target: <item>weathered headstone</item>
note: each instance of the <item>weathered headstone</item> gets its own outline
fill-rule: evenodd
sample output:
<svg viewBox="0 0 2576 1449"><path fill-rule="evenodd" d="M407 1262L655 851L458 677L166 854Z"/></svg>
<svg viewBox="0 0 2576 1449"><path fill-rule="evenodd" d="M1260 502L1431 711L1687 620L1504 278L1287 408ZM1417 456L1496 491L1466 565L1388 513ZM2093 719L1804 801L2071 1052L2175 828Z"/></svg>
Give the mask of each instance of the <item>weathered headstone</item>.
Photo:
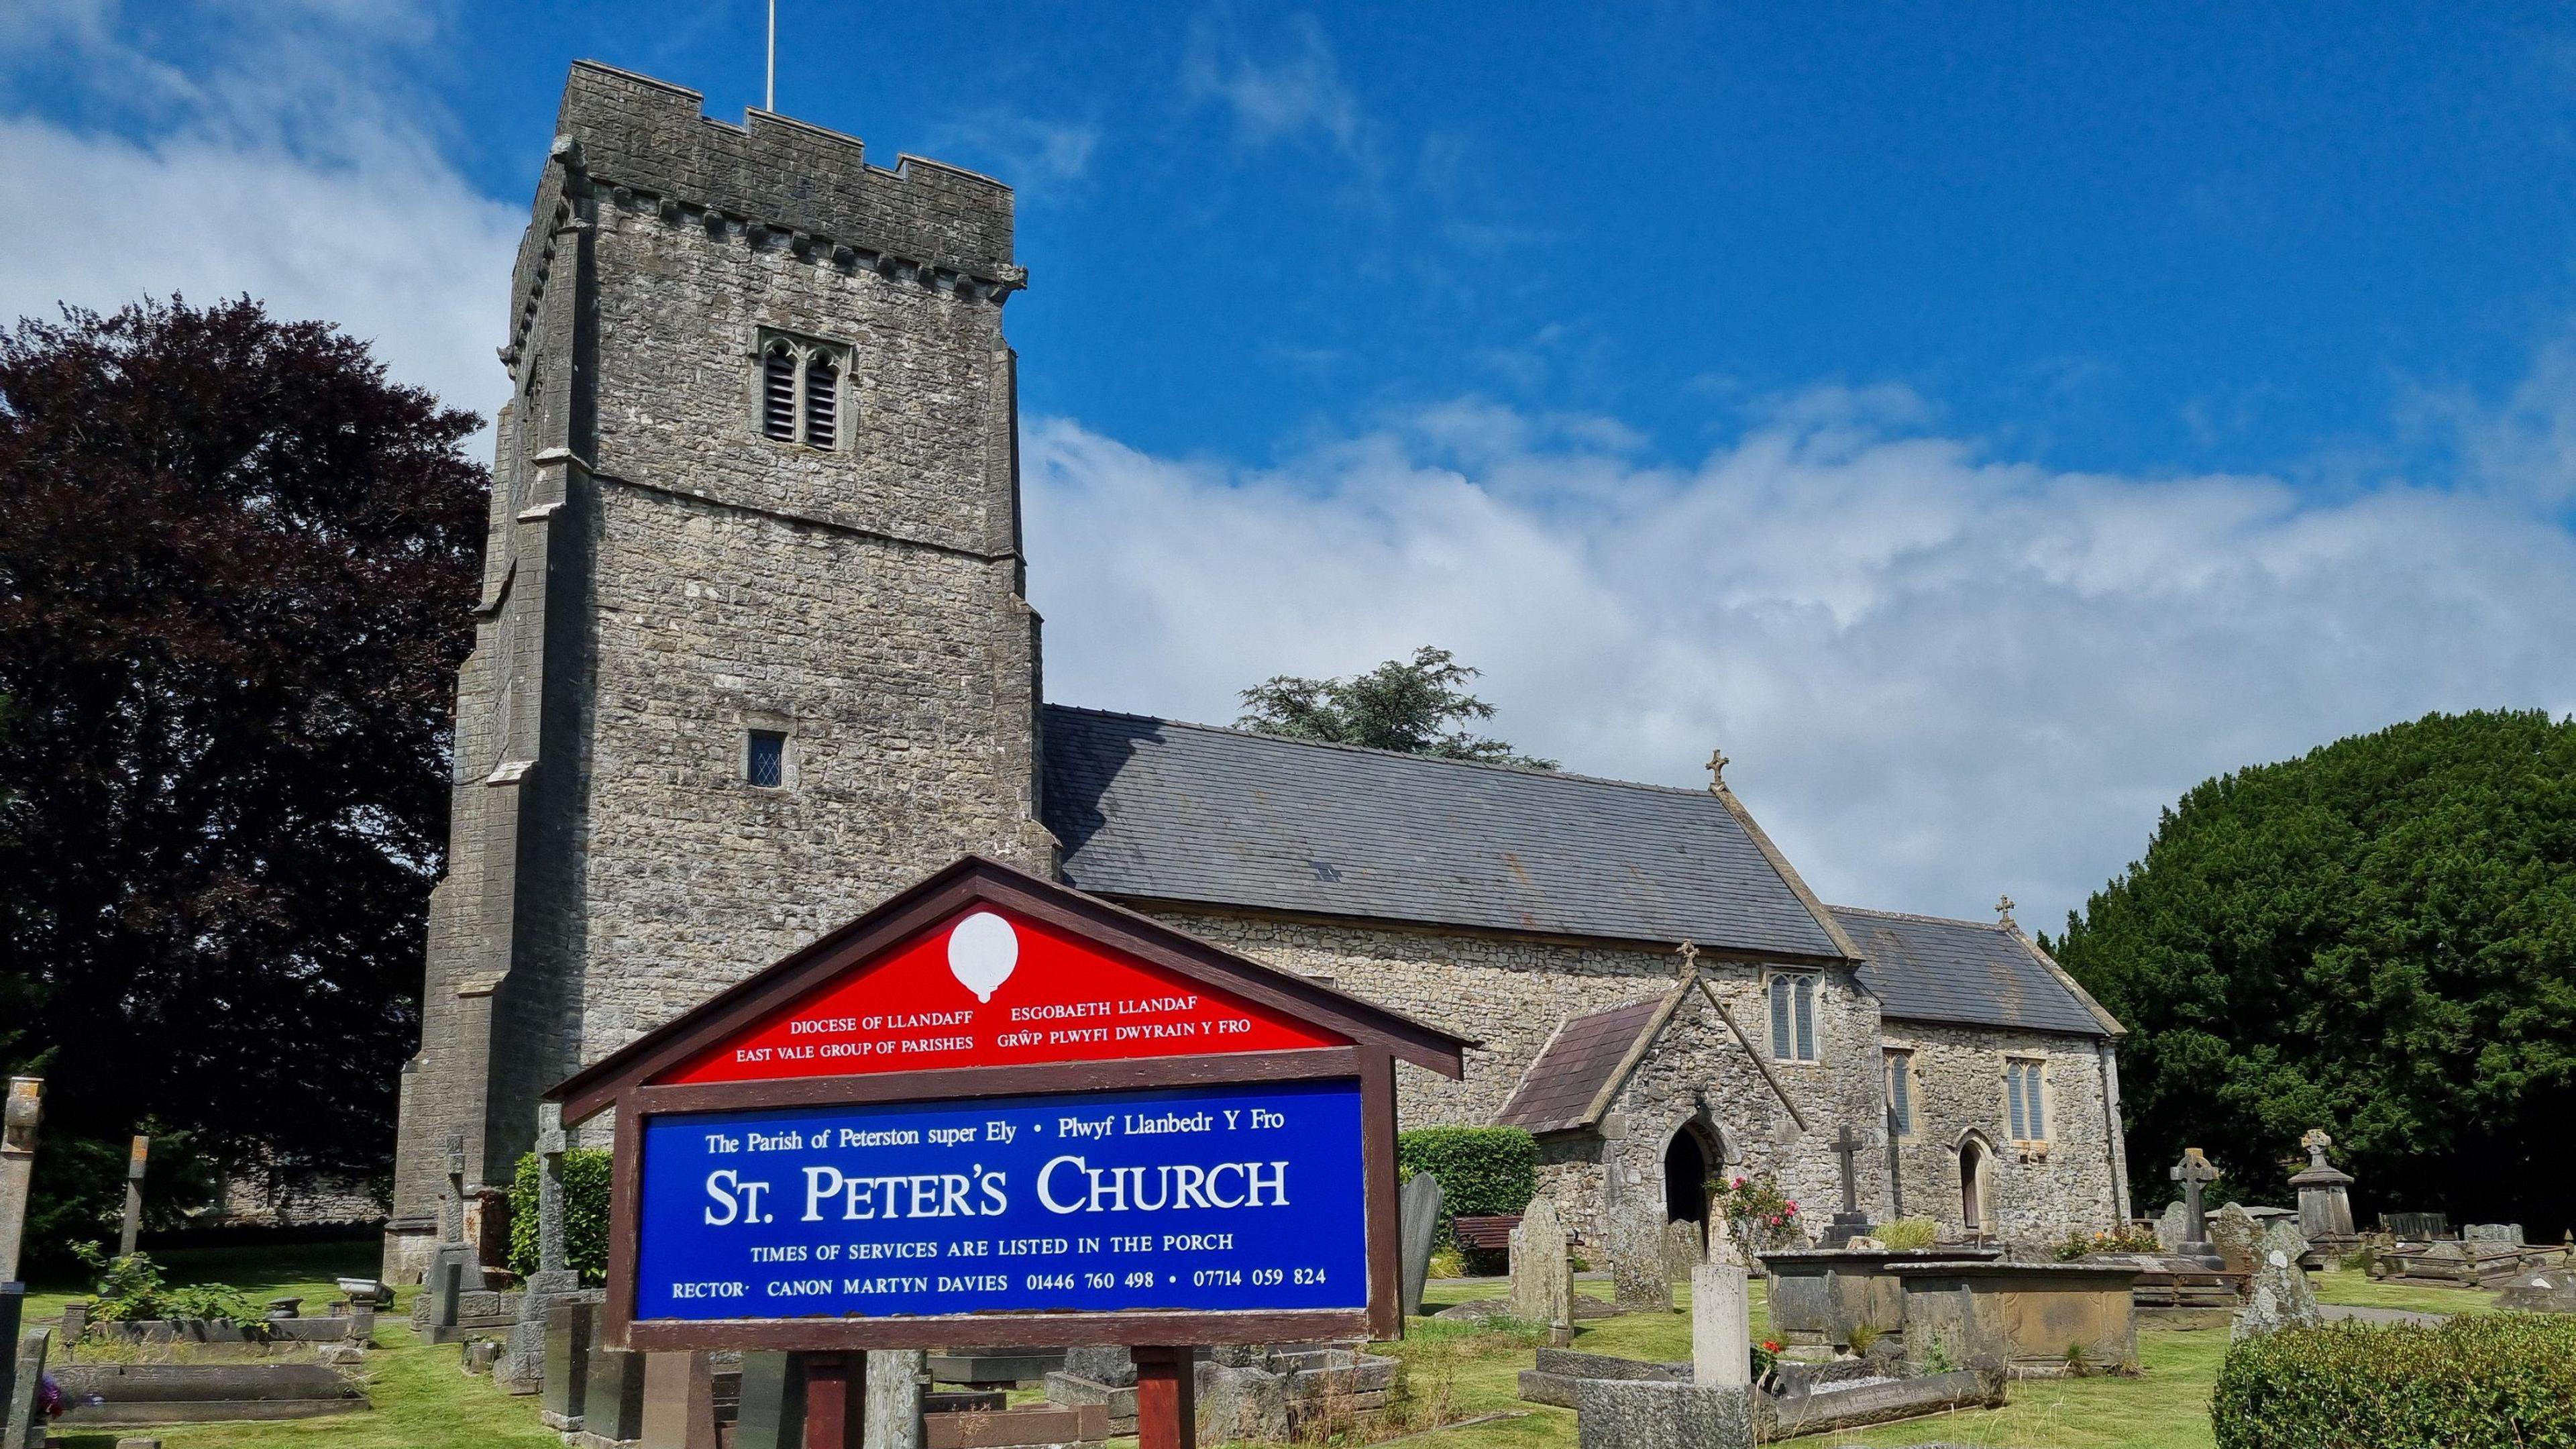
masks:
<svg viewBox="0 0 2576 1449"><path fill-rule="evenodd" d="M2310 1158L2308 1166L2289 1180L2297 1192L2299 1220L2303 1236L2313 1243L2329 1239L2343 1239L2355 1236L2347 1190L2355 1179L2329 1164L2325 1153L2333 1140L2321 1129L2312 1129L2300 1139Z"/></svg>
<svg viewBox="0 0 2576 1449"><path fill-rule="evenodd" d="M1210 1445L1250 1441L1277 1443L1289 1440L1291 1429L1288 1394L1288 1376L1257 1367L1201 1362L1195 1366L1195 1407L1199 1441Z"/></svg>
<svg viewBox="0 0 2576 1449"><path fill-rule="evenodd" d="M1749 1449L1754 1442L1754 1406L1751 1388L1669 1383L1651 1380L1581 1379L1576 1384L1576 1406L1579 1449Z"/></svg>
<svg viewBox="0 0 2576 1449"><path fill-rule="evenodd" d="M1723 1214L1713 1214L1709 1220L1704 1262L1712 1264L1745 1268L1750 1266L1742 1242L1736 1237L1731 1224Z"/></svg>
<svg viewBox="0 0 2576 1449"><path fill-rule="evenodd" d="M150 1142L149 1136L138 1134L131 1138L127 1175L125 1202L120 1231L118 1256L131 1257L137 1249L141 1219L142 1193Z"/></svg>
<svg viewBox="0 0 2576 1449"><path fill-rule="evenodd" d="M1705 1261L1705 1251L1700 1224L1691 1221L1678 1219L1666 1224L1664 1245L1665 1269L1668 1278L1689 1281L1694 1270Z"/></svg>
<svg viewBox="0 0 2576 1449"><path fill-rule="evenodd" d="M1702 1263L1692 1270L1692 1346L1695 1383L1711 1386L1738 1387L1750 1384L1749 1275L1741 1265Z"/></svg>
<svg viewBox="0 0 2576 1449"><path fill-rule="evenodd" d="M2211 1266L2221 1266L2221 1260L2208 1238L2203 1191L2206 1184L2219 1178L2218 1170L2197 1147L2187 1147L2181 1161L2169 1171L2169 1176L2184 1187L2185 1223L2190 1234L2176 1251L2179 1255L2201 1260Z"/></svg>
<svg viewBox="0 0 2576 1449"><path fill-rule="evenodd" d="M1606 1211L1602 1246L1612 1278L1614 1305L1622 1311L1673 1311L1673 1299L1666 1265L1661 1205L1633 1199L1621 1210Z"/></svg>
<svg viewBox="0 0 2576 1449"><path fill-rule="evenodd" d="M2311 1326L2323 1321L2313 1289L2299 1263L2309 1244L2293 1225L2283 1220L2266 1229L2253 1245L2256 1261L2249 1305L2234 1316L2230 1337L2238 1339L2267 1335L2285 1328Z"/></svg>
<svg viewBox="0 0 2576 1449"><path fill-rule="evenodd" d="M2498 1295L2495 1306L2500 1310L2576 1314L2576 1264L2563 1264L2557 1267L2528 1271L2508 1281Z"/></svg>
<svg viewBox="0 0 2576 1449"><path fill-rule="evenodd" d="M863 1449L920 1449L924 1441L923 1400L928 1355L920 1350L870 1350L864 1357Z"/></svg>
<svg viewBox="0 0 2576 1449"><path fill-rule="evenodd" d="M2155 1231L2161 1250L2167 1253L2179 1253L2195 1235L2188 1221L2189 1208L2184 1201L2176 1199L2155 1222Z"/></svg>
<svg viewBox="0 0 2576 1449"><path fill-rule="evenodd" d="M591 1353L601 1293L579 1293L560 1296L547 1308L546 1357L540 1408L541 1422L560 1432L578 1431L583 1427Z"/></svg>
<svg viewBox="0 0 2576 1449"><path fill-rule="evenodd" d="M2518 1247L2524 1244L2524 1230L2521 1224L2467 1224L2461 1230L2462 1241L2471 1242L2492 1242Z"/></svg>
<svg viewBox="0 0 2576 1449"><path fill-rule="evenodd" d="M1402 1258L1400 1278L1402 1311L1407 1317L1420 1315L1432 1251L1438 1230L1443 1191L1437 1178L1429 1172L1417 1172L1401 1189L1399 1205L1399 1235Z"/></svg>
<svg viewBox="0 0 2576 1449"><path fill-rule="evenodd" d="M5 1108L0 1108L0 1283L17 1282L23 1229L29 1198L29 1186L42 1106L42 1079L23 1076L10 1078Z"/></svg>
<svg viewBox="0 0 2576 1449"><path fill-rule="evenodd" d="M36 1398L44 1374L52 1332L51 1328L36 1328L18 1339L10 1356L14 1369L8 1395L0 1401L0 1449L45 1449L48 1430L43 1414L36 1408Z"/></svg>
<svg viewBox="0 0 2576 1449"><path fill-rule="evenodd" d="M1859 1211L1857 1197L1856 1157L1864 1145L1853 1132L1849 1122L1841 1124L1833 1145L1839 1159L1842 1206L1825 1230L1822 1241L1825 1247L1843 1247L1854 1238L1868 1234L1872 1227L1866 1214Z"/></svg>
<svg viewBox="0 0 2576 1449"><path fill-rule="evenodd" d="M1551 1198L1543 1195L1533 1200L1510 1235L1509 1256L1511 1314L1514 1318L1562 1332L1569 1343L1572 1330L1571 1275L1567 1258L1567 1240Z"/></svg>
<svg viewBox="0 0 2576 1449"><path fill-rule="evenodd" d="M565 1234L562 1162L568 1143L558 1103L540 1104L536 1150L539 1168L538 1217L538 1262L521 1295L519 1318L511 1327L504 1352L494 1367L495 1384L511 1394L535 1393L541 1389L548 1364L546 1341L549 1309L557 1299L580 1288L578 1272L569 1266Z"/></svg>
<svg viewBox="0 0 2576 1449"><path fill-rule="evenodd" d="M2261 1230L2255 1220L2241 1205L2230 1202L2211 1217L2208 1234L2210 1244L2229 1272L2243 1273L2253 1272L2258 1262L2255 1244Z"/></svg>

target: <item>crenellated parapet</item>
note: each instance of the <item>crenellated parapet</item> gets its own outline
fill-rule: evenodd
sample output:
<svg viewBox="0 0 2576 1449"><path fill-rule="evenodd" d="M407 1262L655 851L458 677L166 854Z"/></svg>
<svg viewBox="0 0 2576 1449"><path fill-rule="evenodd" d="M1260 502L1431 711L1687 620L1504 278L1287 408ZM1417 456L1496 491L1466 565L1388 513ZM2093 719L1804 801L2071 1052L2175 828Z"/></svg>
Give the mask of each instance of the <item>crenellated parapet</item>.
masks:
<svg viewBox="0 0 2576 1449"><path fill-rule="evenodd" d="M756 250L777 248L816 265L877 274L965 299L998 303L1027 283L1027 271L1012 261L1013 199L1010 187L972 172L905 154L893 170L869 165L860 139L754 109L741 127L703 115L702 93L583 60L572 65L551 154L514 270L510 340L501 355L513 367L539 307L562 232L580 224L584 207L612 206Z"/></svg>

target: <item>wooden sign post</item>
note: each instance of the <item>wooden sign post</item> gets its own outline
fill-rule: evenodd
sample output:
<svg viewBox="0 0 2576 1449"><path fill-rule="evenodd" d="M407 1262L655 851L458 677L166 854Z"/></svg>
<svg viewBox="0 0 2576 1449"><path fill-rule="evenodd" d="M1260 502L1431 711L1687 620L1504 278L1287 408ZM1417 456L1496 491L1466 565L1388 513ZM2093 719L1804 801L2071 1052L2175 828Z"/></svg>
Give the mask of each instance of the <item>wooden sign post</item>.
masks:
<svg viewBox="0 0 2576 1449"><path fill-rule="evenodd" d="M1034 1348L1113 1344L1135 1349L1141 1449L1190 1449L1195 1346L1401 1336L1394 1147L1396 1061L1459 1077L1466 1040L1227 951L1113 905L994 863L970 857L559 1085L549 1094L572 1125L615 1109L610 1263L602 1336L632 1350L788 1349L806 1356L806 1444L842 1446L860 1419L856 1351L987 1344Z"/></svg>

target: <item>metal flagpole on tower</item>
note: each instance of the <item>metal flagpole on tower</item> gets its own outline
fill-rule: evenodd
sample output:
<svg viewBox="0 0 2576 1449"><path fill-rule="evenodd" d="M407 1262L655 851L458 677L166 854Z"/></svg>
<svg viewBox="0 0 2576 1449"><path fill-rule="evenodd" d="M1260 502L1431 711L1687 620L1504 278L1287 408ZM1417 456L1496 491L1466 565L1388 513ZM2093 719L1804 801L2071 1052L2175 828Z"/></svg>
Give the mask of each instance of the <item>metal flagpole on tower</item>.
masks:
<svg viewBox="0 0 2576 1449"><path fill-rule="evenodd" d="M764 109L775 114L775 48L776 26L776 0L768 0L767 55Z"/></svg>

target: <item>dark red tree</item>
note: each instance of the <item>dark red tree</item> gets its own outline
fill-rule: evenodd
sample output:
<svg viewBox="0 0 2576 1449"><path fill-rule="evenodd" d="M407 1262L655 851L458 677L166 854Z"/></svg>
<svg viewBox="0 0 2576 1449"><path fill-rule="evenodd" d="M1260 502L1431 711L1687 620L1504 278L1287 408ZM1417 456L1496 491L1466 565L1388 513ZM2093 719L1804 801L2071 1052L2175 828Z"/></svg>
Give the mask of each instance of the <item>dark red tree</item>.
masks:
<svg viewBox="0 0 2576 1449"><path fill-rule="evenodd" d="M176 299L0 331L0 830L0 1003L18 1002L12 1056L45 1062L49 1131L117 1140L148 1118L228 1157L273 1151L281 1167L368 1171L389 1155L395 1072L414 1041L426 895L442 863L452 674L467 649L489 477L459 451L480 420L388 379L365 345L320 322L279 322L248 298L198 310Z"/></svg>

